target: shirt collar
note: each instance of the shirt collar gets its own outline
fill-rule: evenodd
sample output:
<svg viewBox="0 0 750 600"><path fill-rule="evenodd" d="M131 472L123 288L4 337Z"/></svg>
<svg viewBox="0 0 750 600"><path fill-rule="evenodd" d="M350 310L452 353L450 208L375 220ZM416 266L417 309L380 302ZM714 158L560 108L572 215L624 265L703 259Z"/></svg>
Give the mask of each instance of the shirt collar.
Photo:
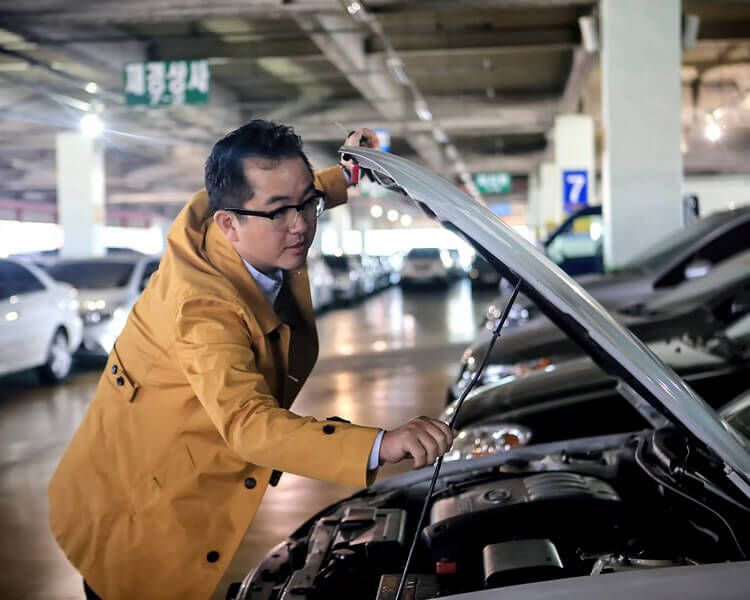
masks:
<svg viewBox="0 0 750 600"><path fill-rule="evenodd" d="M283 270L277 269L268 274L260 272L243 258L243 263L263 294L272 306L278 297L283 281Z"/></svg>

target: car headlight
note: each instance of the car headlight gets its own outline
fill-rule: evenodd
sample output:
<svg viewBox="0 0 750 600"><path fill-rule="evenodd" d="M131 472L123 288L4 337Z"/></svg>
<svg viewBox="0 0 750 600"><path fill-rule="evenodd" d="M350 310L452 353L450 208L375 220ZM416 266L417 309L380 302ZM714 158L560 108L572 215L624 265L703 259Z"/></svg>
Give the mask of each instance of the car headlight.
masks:
<svg viewBox="0 0 750 600"><path fill-rule="evenodd" d="M528 445L532 435L529 429L521 425L510 423L500 423L465 429L461 431L456 438L451 449L445 456L445 461L467 460L481 456L503 452Z"/></svg>
<svg viewBox="0 0 750 600"><path fill-rule="evenodd" d="M540 370L549 371L554 370L555 366L548 357L528 361L524 361L514 364L487 364L476 386L485 386L498 384L515 379L531 372ZM478 367L475 357L471 356L466 361L452 389L453 397L457 399L471 381Z"/></svg>
<svg viewBox="0 0 750 600"><path fill-rule="evenodd" d="M534 317L535 313L534 309L530 307L513 305L510 310L504 324L504 328L522 325ZM494 330L496 326L497 320L501 317L502 313L501 308L493 304L488 307L485 317L485 327L490 330Z"/></svg>

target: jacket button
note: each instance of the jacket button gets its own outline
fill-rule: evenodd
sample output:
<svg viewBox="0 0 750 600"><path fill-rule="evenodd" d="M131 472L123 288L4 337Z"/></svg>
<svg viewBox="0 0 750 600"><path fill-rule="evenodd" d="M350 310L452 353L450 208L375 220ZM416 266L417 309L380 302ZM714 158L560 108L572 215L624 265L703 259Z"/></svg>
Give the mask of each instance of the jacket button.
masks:
<svg viewBox="0 0 750 600"><path fill-rule="evenodd" d="M210 563L214 563L218 561L220 556L218 552L216 551L210 551L206 556L206 560Z"/></svg>
<svg viewBox="0 0 750 600"><path fill-rule="evenodd" d="M116 374L118 370L118 369L117 365L112 365L111 370L112 374Z"/></svg>
<svg viewBox="0 0 750 600"><path fill-rule="evenodd" d="M251 478L247 478L244 482L245 487L248 489L252 489L256 487L256 481L254 478L250 477Z"/></svg>
<svg viewBox="0 0 750 600"><path fill-rule="evenodd" d="M324 434L333 434L335 430L335 426L333 425L328 424L324 426L322 430Z"/></svg>
<svg viewBox="0 0 750 600"><path fill-rule="evenodd" d="M268 336L270 340L278 340L280 337L280 335L278 331L276 330L274 330L270 332Z"/></svg>
<svg viewBox="0 0 750 600"><path fill-rule="evenodd" d="M124 386L125 382L123 377L122 376L118 376L116 379L116 382L117 386Z"/></svg>

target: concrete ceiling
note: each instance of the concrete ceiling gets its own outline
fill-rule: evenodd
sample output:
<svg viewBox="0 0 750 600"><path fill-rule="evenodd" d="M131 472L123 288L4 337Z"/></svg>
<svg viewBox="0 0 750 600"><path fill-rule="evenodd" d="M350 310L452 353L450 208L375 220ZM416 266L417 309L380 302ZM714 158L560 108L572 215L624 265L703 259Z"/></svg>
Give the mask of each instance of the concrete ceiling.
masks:
<svg viewBox="0 0 750 600"><path fill-rule="evenodd" d="M54 135L76 125L86 108L98 105L106 122L108 204L113 208L173 214L202 184L202 164L212 145L222 134L255 117L272 118L295 126L316 165L330 164L345 132L361 124L390 130L394 151L421 161L459 183L471 172L503 170L512 172L520 182L549 152L546 138L557 113L585 111L600 118L598 57L582 50L578 19L597 10L596 2L580 0L364 0L368 19L351 18L341 0L145 0L113 1L29 0L13 3L2 0L0 10L0 207L55 204ZM701 16L698 44L683 54L683 121L687 148L686 169L693 172L735 172L747 169L750 147L750 8L749 2L685 1L684 12ZM122 65L130 61L208 58L212 70L211 104L201 106L150 108L125 106L122 91ZM727 134L719 146L708 143L702 135L706 114L720 107ZM414 110L415 99L426 102L433 121L421 121ZM390 67L396 59L408 77L407 85L399 83ZM83 89L92 80L100 89L93 95ZM434 134L438 128L449 140Z"/></svg>

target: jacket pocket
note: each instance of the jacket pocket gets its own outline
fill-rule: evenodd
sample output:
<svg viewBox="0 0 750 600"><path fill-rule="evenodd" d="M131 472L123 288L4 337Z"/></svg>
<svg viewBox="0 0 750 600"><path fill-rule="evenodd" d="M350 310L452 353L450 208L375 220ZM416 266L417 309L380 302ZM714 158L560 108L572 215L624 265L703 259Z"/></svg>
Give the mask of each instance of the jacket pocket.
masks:
<svg viewBox="0 0 750 600"><path fill-rule="evenodd" d="M183 495L186 489L190 489L194 484L193 480L196 475L194 458L187 445L180 445L169 450L167 454L149 468L133 488L131 492L132 500L136 515L140 512L148 511L159 505L164 501L171 502Z"/></svg>
<svg viewBox="0 0 750 600"><path fill-rule="evenodd" d="M122 399L131 402L135 399L136 394L140 386L128 373L122 362L115 345L110 354L104 371L103 376Z"/></svg>

